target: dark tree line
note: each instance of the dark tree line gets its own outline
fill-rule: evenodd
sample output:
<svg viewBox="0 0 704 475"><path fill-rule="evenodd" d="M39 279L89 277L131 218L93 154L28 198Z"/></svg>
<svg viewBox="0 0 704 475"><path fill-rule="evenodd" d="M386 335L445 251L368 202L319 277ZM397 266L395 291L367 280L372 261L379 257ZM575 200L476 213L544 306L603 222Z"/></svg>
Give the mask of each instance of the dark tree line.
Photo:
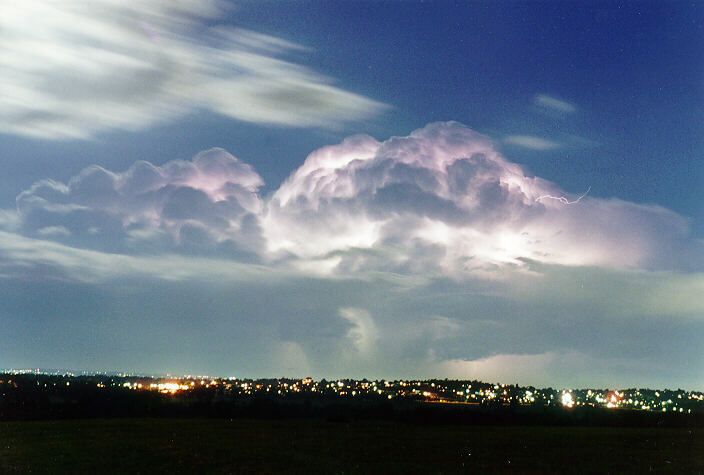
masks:
<svg viewBox="0 0 704 475"><path fill-rule="evenodd" d="M173 394L164 394L154 391L126 389L107 376L68 377L41 375L0 375L0 420L26 420L80 418L147 417L291 418L319 418L342 422L363 419L388 419L419 423L467 424L482 425L562 425L659 427L704 426L704 414L688 414L581 407L569 410L553 406L527 406L487 404L473 406L460 404L427 403L410 397L389 399L373 396L350 398L328 393L307 393L280 395L261 393L250 395L237 394L219 387L202 387Z"/></svg>

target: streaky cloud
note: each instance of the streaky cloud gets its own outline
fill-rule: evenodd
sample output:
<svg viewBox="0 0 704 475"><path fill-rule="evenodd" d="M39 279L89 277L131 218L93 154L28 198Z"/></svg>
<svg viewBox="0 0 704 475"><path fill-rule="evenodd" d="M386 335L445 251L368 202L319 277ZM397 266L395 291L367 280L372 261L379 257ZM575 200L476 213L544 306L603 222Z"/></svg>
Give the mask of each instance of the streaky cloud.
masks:
<svg viewBox="0 0 704 475"><path fill-rule="evenodd" d="M537 94L534 98L534 104L543 108L562 113L572 113L576 112L577 108L572 104L563 100L557 98L546 94Z"/></svg>
<svg viewBox="0 0 704 475"><path fill-rule="evenodd" d="M132 4L103 0L81 3L44 0L5 3L0 21L0 78L4 92L0 98L0 123L3 133L51 139L85 139L112 129L139 130L155 124L168 122L201 110L209 110L237 120L278 126L335 128L344 122L369 118L385 109L384 104L334 86L331 80L299 64L284 59L288 53L306 49L283 39L240 28L210 26L231 12L227 3L216 0L186 0L175 2L148 0Z"/></svg>
<svg viewBox="0 0 704 475"><path fill-rule="evenodd" d="M525 135L511 135L504 138L504 142L533 150L542 151L555 149L560 147L559 143L538 137Z"/></svg>

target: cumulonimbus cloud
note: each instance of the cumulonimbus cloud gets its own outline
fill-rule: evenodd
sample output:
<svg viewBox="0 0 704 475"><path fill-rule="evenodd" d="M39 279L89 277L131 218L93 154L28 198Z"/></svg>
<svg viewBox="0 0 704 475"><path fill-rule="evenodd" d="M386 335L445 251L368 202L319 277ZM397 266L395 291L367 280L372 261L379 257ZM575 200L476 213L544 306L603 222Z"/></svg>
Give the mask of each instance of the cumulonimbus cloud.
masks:
<svg viewBox="0 0 704 475"><path fill-rule="evenodd" d="M554 184L529 174L520 166L505 159L489 139L457 123L431 124L404 137L395 137L381 143L368 136L351 137L340 144L323 148L311 154L300 168L284 182L269 201L262 223L269 253L289 254L301 259L319 261L322 270L333 265L346 269L381 268L405 272L438 272L442 274L486 274L507 266L522 266L525 259L554 264L633 268L657 266L655 256L666 247L688 235L686 219L661 207L635 204L616 199L585 198L574 204L566 204L559 200L540 200L541 195L560 196L566 195Z"/></svg>
<svg viewBox="0 0 704 475"><path fill-rule="evenodd" d="M65 184L44 179L17 197L18 216L11 221L30 237L120 252L172 252L180 248L190 252L221 248L246 252L269 264L279 263L319 274L352 273L383 270L402 274L497 277L508 269L529 271L534 263L573 266L597 266L628 269L673 269L672 258L688 237L687 220L661 207L586 196L579 201L539 199L545 196L567 196L558 186L526 172L524 168L504 158L489 139L455 122L431 124L408 135L380 142L368 136L355 136L316 151L269 197L261 200L257 192L263 181L253 169L220 148L201 153L191 161L175 160L159 167L140 161L125 172L115 173L93 165Z"/></svg>
<svg viewBox="0 0 704 475"><path fill-rule="evenodd" d="M98 166L88 167L65 184L50 180L42 180L17 196L17 206L23 233L34 237L55 238L73 245L122 252L152 250L159 251L190 244L202 247L230 241L244 248L258 246L256 217L261 211L263 206L257 192L263 181L253 168L221 149L212 149L199 154L190 161L175 160L158 167L144 161L136 162L126 172L114 173Z"/></svg>
<svg viewBox="0 0 704 475"><path fill-rule="evenodd" d="M104 0L85 2L56 2L49 0L26 0L5 3L0 18L0 81L4 90L0 97L0 127L4 133L59 139L88 137L98 132L111 129L140 129L152 124L168 121L198 110L209 110L242 121L300 127L334 127L342 121L366 118L384 109L381 103L333 86L330 79L281 57L293 51L301 51L302 47L282 39L242 29L213 26L224 13L225 4L217 0L184 0L178 1L148 0L133 3Z"/></svg>

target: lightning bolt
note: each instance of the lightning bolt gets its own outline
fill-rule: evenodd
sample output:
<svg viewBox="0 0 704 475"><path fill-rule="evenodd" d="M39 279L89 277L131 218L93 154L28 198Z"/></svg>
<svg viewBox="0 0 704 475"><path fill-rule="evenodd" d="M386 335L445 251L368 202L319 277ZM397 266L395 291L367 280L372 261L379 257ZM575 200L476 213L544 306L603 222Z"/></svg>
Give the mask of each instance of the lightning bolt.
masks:
<svg viewBox="0 0 704 475"><path fill-rule="evenodd" d="M535 202L539 202L544 199L553 199L559 201L564 204L568 205L577 203L588 194L591 189L591 186L589 186L586 192L585 192L576 199L577 200L569 201L566 197L562 196L556 197L558 196L544 195L539 197L535 199Z"/></svg>

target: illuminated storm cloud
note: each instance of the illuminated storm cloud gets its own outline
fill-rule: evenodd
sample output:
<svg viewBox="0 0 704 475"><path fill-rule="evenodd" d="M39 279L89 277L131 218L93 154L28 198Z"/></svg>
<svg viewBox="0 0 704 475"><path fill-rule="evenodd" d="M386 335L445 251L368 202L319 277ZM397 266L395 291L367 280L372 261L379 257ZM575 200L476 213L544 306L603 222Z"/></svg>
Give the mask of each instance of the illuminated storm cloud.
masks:
<svg viewBox="0 0 704 475"><path fill-rule="evenodd" d="M113 251L160 251L175 246L186 246L190 243L197 247L237 240L246 248L248 243L241 242L256 223L255 215L261 212L262 204L257 192L263 181L253 168L221 149L212 149L199 154L190 161L175 160L158 167L144 161L136 162L124 173L115 173L96 166L88 167L65 184L43 179L17 197L17 205L23 231L30 236L55 239L75 245L93 247Z"/></svg>
<svg viewBox="0 0 704 475"><path fill-rule="evenodd" d="M123 252L156 252L172 249L200 251L226 248L244 250L261 261L321 275L342 274L379 270L413 274L499 278L504 270L528 270L528 262L575 266L603 266L613 268L654 268L667 267L658 253L687 238L686 220L662 207L638 205L619 200L570 195L544 179L531 176L519 165L505 159L490 140L459 123L433 123L408 135L379 142L368 136L355 136L316 151L267 199L262 200L257 193L263 182L253 168L218 148L200 154L191 161L174 160L159 167L140 161L124 173L114 173L93 165L65 184L42 180L17 197L19 219L24 234L76 245L95 246Z"/></svg>
<svg viewBox="0 0 704 475"><path fill-rule="evenodd" d="M324 272L328 270L391 269L401 272L436 272L447 275L474 274L487 276L503 268L523 267L525 260L564 265L590 265L623 268L658 266L652 257L663 242L672 242L687 236L686 220L658 206L644 206L613 199L574 197L570 202L556 185L527 173L522 167L505 159L489 139L455 122L431 124L404 137L394 137L381 143L368 136L352 136L340 144L323 148L311 154L302 166L285 181L269 201L262 223L268 251L274 255L291 254Z"/></svg>
<svg viewBox="0 0 704 475"><path fill-rule="evenodd" d="M17 197L17 211L0 214L0 286L7 311L28 322L48 342L66 324L71 335L93 332L62 353L66 364L91 352L95 341L112 352L109 364L147 369L141 348L149 348L152 367L206 368L227 373L239 368L254 374L379 377L390 374L414 374L424 377L481 378L535 384L575 383L624 381L617 368L627 368L631 383L654 381L655 374L670 374L673 360L641 356L641 340L632 336L656 328L668 337L651 341L652 354L696 360L698 344L684 345L682 354L672 352L669 343L697 336L703 307L701 261L690 259L693 272L683 272L676 252L697 247L682 217L660 207L641 205L564 191L505 159L489 139L457 123L435 123L405 136L381 141L358 135L316 151L270 196L259 196L263 181L253 168L221 149L208 150L187 161L177 160L158 166L140 161L121 173L90 166L65 184L43 179ZM52 295L52 312L58 316L49 327L38 317L36 295ZM16 280L39 283L47 292L25 292L13 286ZM22 355L20 344L6 336L1 347ZM199 342L173 353L174 338ZM214 363L205 348L221 348L226 356ZM667 381L695 378L683 369ZM67 288L80 289L79 310ZM172 330L175 321L189 330Z"/></svg>

